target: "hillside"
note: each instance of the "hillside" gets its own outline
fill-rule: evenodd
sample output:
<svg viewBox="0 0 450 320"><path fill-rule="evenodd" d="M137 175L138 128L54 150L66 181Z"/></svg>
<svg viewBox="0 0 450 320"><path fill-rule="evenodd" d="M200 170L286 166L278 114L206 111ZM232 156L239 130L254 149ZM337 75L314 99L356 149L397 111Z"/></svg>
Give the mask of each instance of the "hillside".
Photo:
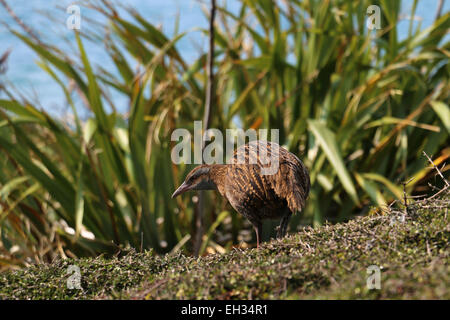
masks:
<svg viewBox="0 0 450 320"><path fill-rule="evenodd" d="M448 193L443 198L421 201L408 206L408 215L403 215L401 210L374 210L373 214L340 224L323 226L315 229L307 228L280 241L276 240L266 243L259 249L241 250L237 249L225 254L215 254L196 258L179 253L161 256L148 252L125 251L112 258L99 257L86 259L57 261L50 265L38 265L23 269L0 274L0 299L108 299L112 298L151 299L378 299L450 299L450 274L449 259L450 227L448 215L449 200ZM366 283L368 275L367 268L372 265L379 266L381 270L381 290L368 290ZM68 268L71 264L80 267L82 289L67 289Z"/></svg>

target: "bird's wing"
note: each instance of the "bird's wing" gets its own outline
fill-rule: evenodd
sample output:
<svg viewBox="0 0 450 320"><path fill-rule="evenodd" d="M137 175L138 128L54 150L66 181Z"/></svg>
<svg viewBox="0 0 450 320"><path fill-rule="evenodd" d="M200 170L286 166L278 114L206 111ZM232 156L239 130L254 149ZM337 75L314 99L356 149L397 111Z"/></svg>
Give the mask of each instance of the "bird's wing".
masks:
<svg viewBox="0 0 450 320"><path fill-rule="evenodd" d="M272 143L268 146L272 155L278 155L278 167L274 174L266 176L268 181L270 181L272 188L278 197L285 199L290 210L294 213L303 209L310 189L310 180L308 171L300 159L282 147L274 143Z"/></svg>
<svg viewBox="0 0 450 320"><path fill-rule="evenodd" d="M234 156L233 162L237 163L239 155L243 156L246 164L257 159L257 163L261 170L259 173L261 180L268 182L275 193L279 198L286 200L289 208L292 212L301 211L305 205L310 188L310 180L308 172L301 160L291 153L277 144L272 142L254 141L239 148ZM266 171L274 174L264 174L263 168L275 168L276 170L272 171L268 170ZM264 183L265 188L269 187Z"/></svg>
<svg viewBox="0 0 450 320"><path fill-rule="evenodd" d="M294 213L300 211L304 208L310 187L310 181L308 172L303 164L300 160L296 161L292 161L292 159L287 160L283 159L279 166L279 170L274 175L268 176L268 180L269 180L275 193L281 198L285 199L290 210Z"/></svg>

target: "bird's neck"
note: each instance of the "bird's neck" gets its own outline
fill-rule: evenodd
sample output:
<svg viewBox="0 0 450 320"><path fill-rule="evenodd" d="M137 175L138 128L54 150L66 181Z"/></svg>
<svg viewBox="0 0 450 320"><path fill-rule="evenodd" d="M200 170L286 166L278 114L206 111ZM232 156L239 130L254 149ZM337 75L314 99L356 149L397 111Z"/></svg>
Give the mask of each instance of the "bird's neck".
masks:
<svg viewBox="0 0 450 320"><path fill-rule="evenodd" d="M226 175L227 177L228 166L225 164L212 164L210 168L210 173L209 175L211 180L216 186L216 187L221 194L224 195L225 181Z"/></svg>

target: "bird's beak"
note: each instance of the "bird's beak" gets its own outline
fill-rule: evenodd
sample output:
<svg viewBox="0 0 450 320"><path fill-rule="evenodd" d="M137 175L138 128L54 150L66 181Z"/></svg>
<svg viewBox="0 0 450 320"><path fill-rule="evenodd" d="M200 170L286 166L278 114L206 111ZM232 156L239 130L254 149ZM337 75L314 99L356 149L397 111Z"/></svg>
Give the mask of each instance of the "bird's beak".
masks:
<svg viewBox="0 0 450 320"><path fill-rule="evenodd" d="M177 190L172 194L172 198L174 198L179 195L189 190L190 190L190 185L189 185L185 182L183 182L183 184L179 186Z"/></svg>

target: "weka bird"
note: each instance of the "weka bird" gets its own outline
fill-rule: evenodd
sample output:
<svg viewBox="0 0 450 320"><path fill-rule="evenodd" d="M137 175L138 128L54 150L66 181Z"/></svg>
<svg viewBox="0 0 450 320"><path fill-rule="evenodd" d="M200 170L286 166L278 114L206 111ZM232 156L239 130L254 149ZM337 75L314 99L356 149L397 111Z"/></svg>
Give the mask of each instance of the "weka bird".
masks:
<svg viewBox="0 0 450 320"><path fill-rule="evenodd" d="M251 222L256 232L257 246L259 247L262 231L262 219L269 219L282 218L277 234L278 239L285 236L289 221L292 214L303 209L310 189L310 180L308 170L296 156L274 142L260 141L253 141L238 148L229 164L200 165L193 169L187 176L184 182L173 194L173 198L189 190L217 190L229 201L233 208ZM272 175L262 170L272 165L274 158L278 165Z"/></svg>

